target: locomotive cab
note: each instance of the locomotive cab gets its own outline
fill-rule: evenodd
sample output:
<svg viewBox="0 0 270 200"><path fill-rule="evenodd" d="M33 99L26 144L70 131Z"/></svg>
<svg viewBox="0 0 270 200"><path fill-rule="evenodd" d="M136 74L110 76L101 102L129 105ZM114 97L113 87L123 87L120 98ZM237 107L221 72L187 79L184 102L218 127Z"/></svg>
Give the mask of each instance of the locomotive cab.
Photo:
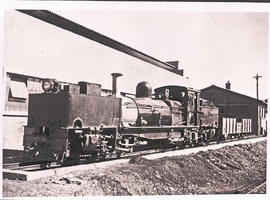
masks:
<svg viewBox="0 0 270 200"><path fill-rule="evenodd" d="M184 87L180 86L165 86L163 87L157 88L153 91L155 91L155 98L158 99L164 100L171 108L172 113L175 117L182 118L183 123L181 124L184 125L199 125L199 114L200 106L199 101L200 97L200 92L191 88ZM175 107L175 101L180 103L179 113L178 115L173 111Z"/></svg>
<svg viewBox="0 0 270 200"><path fill-rule="evenodd" d="M186 87L176 86L166 86L158 88L157 88L153 91L155 91L155 99L168 100L173 100L181 102L181 104L185 104L187 101L188 91Z"/></svg>

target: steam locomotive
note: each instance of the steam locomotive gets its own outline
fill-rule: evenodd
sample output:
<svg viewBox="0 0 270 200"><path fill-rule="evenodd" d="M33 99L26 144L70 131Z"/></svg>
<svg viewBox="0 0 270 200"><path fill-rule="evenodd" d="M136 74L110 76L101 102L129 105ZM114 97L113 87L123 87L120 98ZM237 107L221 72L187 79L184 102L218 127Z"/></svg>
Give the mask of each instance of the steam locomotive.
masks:
<svg viewBox="0 0 270 200"><path fill-rule="evenodd" d="M57 162L63 164L70 161L75 162L79 161L81 158L102 159L109 155L115 155L119 156L124 153L150 148L180 147L206 144L212 140L218 140L222 137L219 127L218 108L213 105L207 104L200 97L200 91L186 87L173 85L165 86L154 89L154 94L152 94L152 88L150 84L146 82L141 82L137 84L135 96L125 94L121 95L117 95L116 80L122 74L116 73L112 73L113 85L112 96L101 96L101 85L87 82L79 82L78 85L65 85L62 91L57 80L45 79L41 85L45 93L29 95L28 118L28 122L24 130L24 142L25 160L36 162Z"/></svg>

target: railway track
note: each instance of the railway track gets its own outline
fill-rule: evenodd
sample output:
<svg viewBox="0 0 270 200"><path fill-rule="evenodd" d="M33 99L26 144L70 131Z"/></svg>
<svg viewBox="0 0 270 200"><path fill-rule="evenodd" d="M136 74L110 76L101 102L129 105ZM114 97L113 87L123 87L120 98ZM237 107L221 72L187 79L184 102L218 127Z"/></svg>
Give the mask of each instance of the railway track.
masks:
<svg viewBox="0 0 270 200"><path fill-rule="evenodd" d="M78 164L66 166L56 165L56 163L52 163L51 167L44 169L40 169L39 165L30 165L22 166L18 163L10 163L4 166L3 173L3 178L15 180L27 180L27 181L50 176L55 176L67 174L76 171L80 171L100 169L120 164L128 164L131 158L135 156L142 156L145 158L150 160L165 157L187 155L192 153L196 153L200 151L204 151L217 149L228 145L232 146L238 144L253 143L266 140L267 139L262 137L258 138L252 138L237 141L233 140L222 143L221 144L211 143L207 146L182 149L183 150L169 149L172 151L168 151L153 150L153 149L145 151L139 152L127 153L121 156L121 158L113 157L109 157L104 160L98 160L97 162L91 161L93 162L82 162ZM249 191L248 189L244 191ZM252 189L256 186L255 186L250 189Z"/></svg>
<svg viewBox="0 0 270 200"><path fill-rule="evenodd" d="M112 156L108 156L105 160L87 161L81 160L79 163L75 164L67 165L69 166L73 166L83 164L87 164L96 163L114 160L119 159L129 159L136 156L146 156L148 155L161 153L172 152L181 149L173 147L175 148L169 148L165 150L163 149L152 149L140 151L129 153L125 153L120 156L122 157ZM4 163L3 165L3 169L17 170L30 171L46 170L48 168L40 168L41 164L22 164L19 162L15 162L11 163ZM237 138L227 140L222 142L223 144L226 143L230 143L236 141L247 140L257 138L259 137L250 136L240 140ZM59 164L56 164L56 162L52 162L49 168L55 168L64 167ZM211 141L207 146L211 146L219 144L215 141ZM192 148L202 147L202 145L198 146L189 147L188 145L183 149Z"/></svg>
<svg viewBox="0 0 270 200"><path fill-rule="evenodd" d="M216 194L265 194L266 188L266 182L258 181L253 181L255 182L245 184L239 187L234 189L224 190L214 193Z"/></svg>
<svg viewBox="0 0 270 200"><path fill-rule="evenodd" d="M258 194L258 192L261 193L259 192L263 190L265 194L266 186L266 182L264 182L262 183L256 187L247 192L246 194Z"/></svg>
<svg viewBox="0 0 270 200"><path fill-rule="evenodd" d="M123 154L120 158L117 158L117 156L111 156L107 157L105 160L89 161L91 162L82 160L76 165L86 164L97 163L109 161L119 159L127 159L131 158L135 156L148 155L161 152L160 150L144 150L146 151L141 151L137 152L127 153ZM9 163L3 164L3 169L18 170L30 171L45 170L40 168L40 164L21 165L19 162L14 162L16 163ZM49 168L53 168L66 167L59 164L56 164L56 162L52 162ZM73 166L77 164L72 164L74 165L66 165L69 166ZM163 150L162 152L164 152Z"/></svg>

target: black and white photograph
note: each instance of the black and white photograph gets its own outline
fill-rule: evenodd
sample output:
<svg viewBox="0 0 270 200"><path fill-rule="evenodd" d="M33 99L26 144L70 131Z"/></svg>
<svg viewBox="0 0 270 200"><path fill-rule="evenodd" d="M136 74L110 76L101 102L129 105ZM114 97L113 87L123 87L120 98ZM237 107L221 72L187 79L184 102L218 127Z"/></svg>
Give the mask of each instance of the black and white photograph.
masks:
<svg viewBox="0 0 270 200"><path fill-rule="evenodd" d="M269 66L269 17L270 5L261 3L220 3L140 2L69 2L69 4L48 2L38 4L28 3L3 7L1 21L1 88L2 92L1 137L2 198L54 197L91 198L101 197L136 196L146 198L158 195L158 197L191 198L197 196L223 198L228 195L232 198L248 198L265 199L269 193L267 179L267 161Z"/></svg>

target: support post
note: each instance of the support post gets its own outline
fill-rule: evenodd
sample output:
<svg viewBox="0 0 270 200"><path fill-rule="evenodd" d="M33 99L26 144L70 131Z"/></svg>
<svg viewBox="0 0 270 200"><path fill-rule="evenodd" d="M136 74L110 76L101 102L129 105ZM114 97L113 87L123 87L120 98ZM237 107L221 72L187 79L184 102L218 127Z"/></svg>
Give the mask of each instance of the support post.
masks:
<svg viewBox="0 0 270 200"><path fill-rule="evenodd" d="M262 78L262 76L260 76L257 74L255 74L257 75L252 77L256 79L256 91L257 107L257 134L260 135L260 123L259 108L259 78Z"/></svg>

